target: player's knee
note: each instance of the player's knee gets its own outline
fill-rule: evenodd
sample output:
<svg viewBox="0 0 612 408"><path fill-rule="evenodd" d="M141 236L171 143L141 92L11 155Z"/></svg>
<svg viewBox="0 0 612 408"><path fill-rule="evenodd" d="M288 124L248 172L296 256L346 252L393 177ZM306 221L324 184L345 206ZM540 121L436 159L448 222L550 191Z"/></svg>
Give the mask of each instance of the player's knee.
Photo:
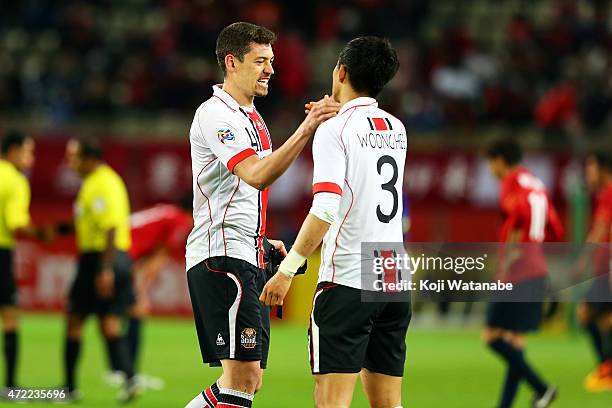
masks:
<svg viewBox="0 0 612 408"><path fill-rule="evenodd" d="M254 394L257 389L258 391L258 384L261 388L261 380L260 375L261 369L257 366L250 364L230 374L229 379L231 383L231 388L249 393L250 394Z"/></svg>
<svg viewBox="0 0 612 408"><path fill-rule="evenodd" d="M509 343L515 348L520 350L524 349L526 344L526 340L524 336L522 335L516 335L509 338Z"/></svg>
<svg viewBox="0 0 612 408"><path fill-rule="evenodd" d="M375 399L370 400L370 407L373 408L395 408L402 405L399 402L394 399L384 396L382 396Z"/></svg>
<svg viewBox="0 0 612 408"><path fill-rule="evenodd" d="M8 309L3 312L3 332L12 332L18 330L19 320L18 314L16 310L10 310Z"/></svg>
<svg viewBox="0 0 612 408"><path fill-rule="evenodd" d="M592 318L592 314L589 305L585 304L582 304L577 307L576 314L577 318L581 325L585 326L591 323Z"/></svg>
<svg viewBox="0 0 612 408"><path fill-rule="evenodd" d="M502 332L499 330L492 329L488 329L483 332L482 337L482 341L488 346L489 346L496 340L502 337Z"/></svg>
<svg viewBox="0 0 612 408"><path fill-rule="evenodd" d="M612 329L612 313L608 312L603 315L598 319L598 323L601 329L606 331Z"/></svg>
<svg viewBox="0 0 612 408"><path fill-rule="evenodd" d="M105 318L101 321L100 328L103 335L106 339L109 339L119 337L121 334L121 327L118 318Z"/></svg>
<svg viewBox="0 0 612 408"><path fill-rule="evenodd" d="M80 339L81 335L82 327L82 322L78 319L74 317L70 316L68 318L66 330L66 336L70 339L77 340L75 339Z"/></svg>
<svg viewBox="0 0 612 408"><path fill-rule="evenodd" d="M322 386L318 380L318 377L315 377L314 396L315 407L318 408L324 406L323 394L322 390Z"/></svg>
<svg viewBox="0 0 612 408"><path fill-rule="evenodd" d="M260 369L258 375L258 381L255 389L255 393L256 393L262 388L263 384L263 369Z"/></svg>
<svg viewBox="0 0 612 408"><path fill-rule="evenodd" d="M316 377L315 379L314 396L315 408L350 408L350 399L348 403L343 402L344 397L340 396L337 391L330 388L329 383L325 384Z"/></svg>

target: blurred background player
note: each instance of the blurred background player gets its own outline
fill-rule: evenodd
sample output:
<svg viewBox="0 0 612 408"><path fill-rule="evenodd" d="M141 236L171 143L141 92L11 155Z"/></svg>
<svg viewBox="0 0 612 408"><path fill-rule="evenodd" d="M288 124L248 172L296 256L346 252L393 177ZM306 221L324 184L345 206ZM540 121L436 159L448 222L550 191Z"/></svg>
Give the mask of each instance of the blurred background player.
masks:
<svg viewBox="0 0 612 408"><path fill-rule="evenodd" d="M138 365L142 340L142 331L143 321L150 313L149 290L158 277L163 268L167 266L173 254L180 253L183 258L186 240L193 226L192 211L192 195L182 197L178 205L170 204L159 204L136 212L131 215L130 220L132 243L129 253L134 265L134 285L136 292L136 302L128 311L129 320L126 333L129 349L134 362L135 371L138 372ZM135 379L141 388L148 388L157 389L164 388L162 379L138 373ZM106 381L113 385L120 385L124 379L120 369L119 361L110 360L112 372L107 374ZM114 355L109 352L109 358Z"/></svg>
<svg viewBox="0 0 612 408"><path fill-rule="evenodd" d="M360 37L349 42L340 53L333 75L333 97L343 105L337 116L327 121L318 128L313 141L314 176L312 189L314 196L310 212L303 224L294 245L274 276L266 285L259 299L266 305L282 305L296 271L323 241L321 263L309 331L311 369L315 379L315 406L320 407L348 408L351 404L356 381L359 375L371 407L400 407L402 403L402 385L406 348L406 335L411 316L411 301L381 302L362 302L361 257L361 241L403 243L402 185L407 148L407 135L403 124L396 118L378 107L377 96L397 72L399 65L396 52L387 40L376 37ZM390 141L386 146L368 142L376 134Z"/></svg>
<svg viewBox="0 0 612 408"><path fill-rule="evenodd" d="M514 283L512 294L531 293L527 298L510 297L509 301L496 301L489 303L484 338L489 347L504 360L507 366L506 376L498 407L505 408L512 406L521 380L525 380L535 392L533 408L547 408L557 396L557 388L546 383L534 370L525 358L526 336L528 332L537 330L541 321L548 269L540 244L547 239L560 240L563 232L559 218L541 181L521 165L522 151L518 143L512 140L501 140L491 144L487 151L487 156L492 174L501 181L500 198L501 209L504 220L500 234L500 241L503 251L497 273L497 280Z"/></svg>
<svg viewBox="0 0 612 408"><path fill-rule="evenodd" d="M16 386L15 381L18 352L18 295L13 271L14 265L15 237L25 237L45 239L50 238L44 229L38 228L32 224L29 213L30 199L30 188L28 180L23 173L31 169L34 162L34 151L35 145L33 139L17 131L9 131L4 136L1 143L0 170L0 312L3 322L3 338L5 369L5 384L6 388Z"/></svg>
<svg viewBox="0 0 612 408"><path fill-rule="evenodd" d="M126 188L120 176L102 160L102 151L98 143L92 140L71 139L66 146L66 159L68 166L83 179L74 208L75 216L74 223L60 226L62 232L75 232L79 256L77 272L70 291L69 300L64 360L68 400L76 400L80 398L77 388L76 367L81 347L82 328L88 315L92 313L96 314L112 360L116 361L126 378L125 384L118 397L119 402L129 402L136 394L137 388L134 379L134 369L132 357L121 331L121 317L134 301L132 282L132 263L128 254L131 244L129 220L129 200Z"/></svg>
<svg viewBox="0 0 612 408"><path fill-rule="evenodd" d="M589 334L597 359L598 365L594 371L587 376L584 383L586 390L593 391L612 390L612 299L610 275L610 250L609 246L612 223L612 157L604 153L596 153L589 155L586 161L585 173L588 186L596 194L596 198L590 230L587 237L587 245L577 264L576 275L583 275L590 261L593 260L594 274L590 288L586 294L585 300L577 309L578 319Z"/></svg>
<svg viewBox="0 0 612 408"><path fill-rule="evenodd" d="M194 228L187 241L186 264L188 285L203 362L213 365L221 364L224 370L221 378L189 402L187 407L250 407L255 393L261 386L263 371L267 363L270 330L269 309L260 304L258 297L265 283L263 248L269 187L296 159L320 123L336 114L339 105L327 97L316 103L299 127L279 149L272 153L271 137L262 118L253 104L255 97L268 95L269 81L274 73L272 44L277 36L264 27L238 21L225 27L217 37L216 52L219 65L224 75L223 85L213 86L213 96L197 109L190 131L194 200ZM268 241L285 256L286 251L281 241Z"/></svg>

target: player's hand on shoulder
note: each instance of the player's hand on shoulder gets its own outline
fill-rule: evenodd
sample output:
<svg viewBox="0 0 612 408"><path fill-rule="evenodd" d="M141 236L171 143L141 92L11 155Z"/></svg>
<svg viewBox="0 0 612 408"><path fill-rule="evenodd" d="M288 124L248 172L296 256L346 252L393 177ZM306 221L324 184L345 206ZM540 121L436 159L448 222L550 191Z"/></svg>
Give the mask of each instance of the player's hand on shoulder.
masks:
<svg viewBox="0 0 612 408"><path fill-rule="evenodd" d="M303 123L308 134L312 134L321 123L335 116L341 107L341 104L336 101L331 97L325 95L321 100L314 102L310 102L305 105L305 111L307 115Z"/></svg>
<svg viewBox="0 0 612 408"><path fill-rule="evenodd" d="M267 306L281 306L291 286L292 278L288 277L282 273L278 272L266 283L259 299L261 303Z"/></svg>

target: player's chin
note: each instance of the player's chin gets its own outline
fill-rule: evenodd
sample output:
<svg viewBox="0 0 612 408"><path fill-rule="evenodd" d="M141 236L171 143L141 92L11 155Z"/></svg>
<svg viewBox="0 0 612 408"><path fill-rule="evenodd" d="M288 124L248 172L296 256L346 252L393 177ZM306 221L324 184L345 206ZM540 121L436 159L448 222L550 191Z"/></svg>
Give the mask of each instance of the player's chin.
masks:
<svg viewBox="0 0 612 408"><path fill-rule="evenodd" d="M254 93L256 97L260 97L267 96L268 92L268 88L266 86L265 88L260 86L259 86L255 89Z"/></svg>

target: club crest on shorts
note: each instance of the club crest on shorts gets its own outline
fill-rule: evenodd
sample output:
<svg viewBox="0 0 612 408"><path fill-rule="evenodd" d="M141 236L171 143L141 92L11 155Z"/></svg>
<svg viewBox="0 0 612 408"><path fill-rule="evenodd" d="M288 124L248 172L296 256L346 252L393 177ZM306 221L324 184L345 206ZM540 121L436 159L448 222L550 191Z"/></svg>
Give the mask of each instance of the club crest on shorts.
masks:
<svg viewBox="0 0 612 408"><path fill-rule="evenodd" d="M235 137L233 133L230 129L221 129L217 131L217 135L221 143L225 144L226 141L231 141L235 139Z"/></svg>
<svg viewBox="0 0 612 408"><path fill-rule="evenodd" d="M241 346L247 349L251 349L255 348L257 343L256 336L256 330L252 328L246 328L242 330L241 335Z"/></svg>

